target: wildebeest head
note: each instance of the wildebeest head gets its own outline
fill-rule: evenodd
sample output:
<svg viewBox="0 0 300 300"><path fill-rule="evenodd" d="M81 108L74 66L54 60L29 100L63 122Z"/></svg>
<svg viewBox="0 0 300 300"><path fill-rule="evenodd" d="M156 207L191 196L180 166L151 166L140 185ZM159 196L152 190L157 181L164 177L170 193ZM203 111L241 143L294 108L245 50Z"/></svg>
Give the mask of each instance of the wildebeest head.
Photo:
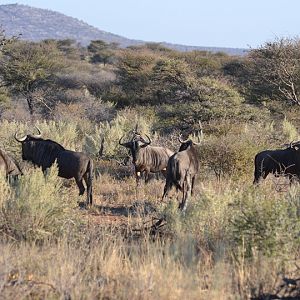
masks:
<svg viewBox="0 0 300 300"><path fill-rule="evenodd" d="M35 126L38 131L38 134L30 134L19 137L15 132L15 139L22 144L22 159L25 160L30 161L40 166L47 168L52 164L55 159L57 152L65 150L63 146L53 141L41 138L42 134L39 128Z"/></svg>
<svg viewBox="0 0 300 300"><path fill-rule="evenodd" d="M203 137L203 134L202 127L201 125L199 132L197 136L197 140L199 141L195 142L194 140L190 139L182 140L180 136L179 137L178 139L181 144L179 150L179 152L186 150L194 145L200 145L202 141Z"/></svg>
<svg viewBox="0 0 300 300"><path fill-rule="evenodd" d="M128 142L122 142L122 140L124 137L124 135L120 138L119 143L121 145L127 148L128 148L131 153L133 159L133 163L135 163L137 160L140 149L145 147L151 144L151 140L147 134L146 136L148 140L147 142L140 134L136 133L135 133L134 137Z"/></svg>
<svg viewBox="0 0 300 300"><path fill-rule="evenodd" d="M19 137L18 136L16 131L14 138L15 136L16 141L22 143L22 159L25 160L31 160L31 155L34 151L33 150L34 145L33 141L35 141L41 139L41 133L40 129L36 126L37 130L38 130L38 134L35 135L31 134L26 135Z"/></svg>

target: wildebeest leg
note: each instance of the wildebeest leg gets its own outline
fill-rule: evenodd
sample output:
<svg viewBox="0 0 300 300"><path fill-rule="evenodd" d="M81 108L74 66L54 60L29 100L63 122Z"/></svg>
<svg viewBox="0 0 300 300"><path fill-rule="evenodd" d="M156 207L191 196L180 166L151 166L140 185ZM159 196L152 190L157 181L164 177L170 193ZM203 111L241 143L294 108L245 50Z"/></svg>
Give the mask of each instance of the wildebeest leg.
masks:
<svg viewBox="0 0 300 300"><path fill-rule="evenodd" d="M191 190L191 195L193 195L194 186L196 175L192 177Z"/></svg>
<svg viewBox="0 0 300 300"><path fill-rule="evenodd" d="M93 204L92 191L92 184L91 179L89 174L85 173L83 177L87 187L87 205L91 205Z"/></svg>
<svg viewBox="0 0 300 300"><path fill-rule="evenodd" d="M179 207L184 213L186 210L187 205L187 201L188 201L191 195L191 193L192 185L191 178L188 174L186 177L185 186L184 190L185 190L184 194L183 199Z"/></svg>
<svg viewBox="0 0 300 300"><path fill-rule="evenodd" d="M140 184L141 176L141 172L140 171L136 171L135 173L136 177L136 185L139 186Z"/></svg>
<svg viewBox="0 0 300 300"><path fill-rule="evenodd" d="M145 184L149 182L150 178L148 170L145 170L144 173L145 180Z"/></svg>
<svg viewBox="0 0 300 300"><path fill-rule="evenodd" d="M167 196L172 187L172 183L171 183L167 181L166 182L166 183L164 187L164 193L163 191L162 201L164 201L164 200Z"/></svg>
<svg viewBox="0 0 300 300"><path fill-rule="evenodd" d="M178 207L178 208L182 210L182 206L185 201L186 193L186 183L184 179L184 182L182 184L182 190L181 188L182 194L182 199Z"/></svg>
<svg viewBox="0 0 300 300"><path fill-rule="evenodd" d="M255 170L254 175L254 179L253 184L260 184L258 183L262 180L260 179L265 179L269 173L269 172L262 171L258 170Z"/></svg>
<svg viewBox="0 0 300 300"><path fill-rule="evenodd" d="M81 179L77 178L75 178L76 183L79 189L79 195L83 195L85 191L85 188L82 181L82 177Z"/></svg>

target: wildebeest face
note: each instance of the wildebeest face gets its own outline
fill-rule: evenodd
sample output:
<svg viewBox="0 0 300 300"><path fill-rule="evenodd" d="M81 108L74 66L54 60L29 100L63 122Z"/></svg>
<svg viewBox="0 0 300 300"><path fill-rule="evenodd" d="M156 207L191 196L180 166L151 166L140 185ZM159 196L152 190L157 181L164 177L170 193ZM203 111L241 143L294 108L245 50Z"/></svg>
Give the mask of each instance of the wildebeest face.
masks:
<svg viewBox="0 0 300 300"><path fill-rule="evenodd" d="M27 140L26 139L23 143L22 141L22 159L25 160L31 160L31 155L29 154L31 154L33 150L32 147L33 149L32 145L33 146L31 141Z"/></svg>
<svg viewBox="0 0 300 300"><path fill-rule="evenodd" d="M181 144L180 149L179 147L179 152L182 151L186 150L187 149L193 145L193 142L190 140L187 141Z"/></svg>
<svg viewBox="0 0 300 300"><path fill-rule="evenodd" d="M32 160L32 155L34 151L33 150L34 146L34 142L38 140L43 140L41 137L41 133L40 129L36 126L35 127L37 128L38 132L38 134L34 135L33 134L25 135L21 137L18 137L17 132L15 134L15 139L22 144L22 159L25 160Z"/></svg>
<svg viewBox="0 0 300 300"><path fill-rule="evenodd" d="M149 141L148 142L139 134L138 134L133 138L132 142L132 146L131 150L134 164L137 160L138 156L138 154L141 148L147 147L151 142L150 138L147 136Z"/></svg>
<svg viewBox="0 0 300 300"><path fill-rule="evenodd" d="M147 137L149 141L147 142L140 134L136 134L132 139L130 142L123 143L121 142L123 137L119 140L119 144L127 148L128 148L131 153L133 161L135 164L138 159L138 157L140 149L145 147L149 145L151 142L150 138L147 135Z"/></svg>
<svg viewBox="0 0 300 300"><path fill-rule="evenodd" d="M130 152L134 163L137 161L140 148L145 147L144 143L142 141L138 140L134 140L132 141L127 143L126 142L124 146L128 148Z"/></svg>

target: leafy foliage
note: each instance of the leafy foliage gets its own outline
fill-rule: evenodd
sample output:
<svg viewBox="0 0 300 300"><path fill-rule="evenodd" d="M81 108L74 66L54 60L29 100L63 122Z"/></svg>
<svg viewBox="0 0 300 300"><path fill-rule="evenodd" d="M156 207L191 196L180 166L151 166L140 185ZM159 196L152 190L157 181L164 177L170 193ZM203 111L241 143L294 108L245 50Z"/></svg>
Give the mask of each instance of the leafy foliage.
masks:
<svg viewBox="0 0 300 300"><path fill-rule="evenodd" d="M41 241L58 238L68 226L73 224L76 219L76 214L73 218L69 215L72 205L66 197L66 192L62 185L62 180L58 180L57 173L59 172L55 166L50 169L46 178L40 169L28 171L16 184L16 188L9 187L4 181L4 177L1 177L1 184L4 188L1 194L0 226L2 233L16 240L25 240L31 242Z"/></svg>
<svg viewBox="0 0 300 300"><path fill-rule="evenodd" d="M30 113L33 114L35 105L32 93L44 85L53 82L55 74L63 69L64 66L61 61L62 55L52 44L46 43L37 44L20 42L16 42L7 47L1 60L0 69L0 73L6 85L10 87L15 93L21 93L26 97ZM44 106L48 103L43 102Z"/></svg>
<svg viewBox="0 0 300 300"><path fill-rule="evenodd" d="M295 104L300 105L299 97L300 79L300 43L299 39L293 39L283 38L274 42L270 42L258 49L252 50L249 55L251 64L249 65L250 69L250 83L254 93L261 97L262 96L276 97L282 101L287 101Z"/></svg>
<svg viewBox="0 0 300 300"><path fill-rule="evenodd" d="M234 205L236 209L235 213L232 215L233 239L240 245L244 244L246 256L252 256L256 251L260 251L267 255L287 255L295 250L299 245L299 232L300 228L299 215L299 189L292 189L284 200L277 197L271 197L267 194L255 189L250 189L236 199Z"/></svg>

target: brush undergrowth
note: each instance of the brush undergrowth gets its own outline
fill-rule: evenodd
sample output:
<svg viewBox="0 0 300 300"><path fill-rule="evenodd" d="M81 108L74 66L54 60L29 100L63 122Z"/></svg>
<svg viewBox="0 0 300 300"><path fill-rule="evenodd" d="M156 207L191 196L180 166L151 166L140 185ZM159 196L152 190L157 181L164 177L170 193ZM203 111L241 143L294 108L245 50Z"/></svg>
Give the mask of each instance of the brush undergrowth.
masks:
<svg viewBox="0 0 300 300"><path fill-rule="evenodd" d="M20 241L41 242L48 239L55 239L62 235L64 231L71 225L77 224L79 219L74 209L77 204L68 197L66 188L63 187L62 180L57 177L58 170L55 165L48 170L46 177L40 169L33 169L29 170L11 186L6 181L2 175L0 180L3 193L0 194L0 222L1 234L14 240Z"/></svg>
<svg viewBox="0 0 300 300"><path fill-rule="evenodd" d="M94 191L95 207L90 210L79 210L77 202L77 188L73 181L65 181L57 176L57 169L54 165L45 176L39 168L28 167L21 178L10 185L2 175L0 179L0 271L0 293L4 298L25 299L183 299L245 299L274 293L283 276L299 276L299 236L300 186L280 185L273 177L256 187L252 187L252 170L248 167L238 169L238 173L228 173L218 179L201 176L196 185L194 196L188 203L187 211L183 215L178 209L178 200L181 196L174 191L171 201L164 204L160 202L164 184L162 180L153 180L136 188L131 168L124 170L116 165L112 169L110 163L105 161L96 166L101 169L94 181ZM47 137L58 141L71 149L80 150L85 147L86 136L80 124L47 122L36 123ZM117 147L118 137L133 125L127 119L119 116L114 123L104 125L85 127L94 140L90 153L94 154L102 133L107 139L107 156L121 155ZM20 146L13 138L14 131L27 132L29 124L1 121L2 129L0 140L5 149L20 160ZM165 218L167 224L154 239L143 230L141 235L134 234L138 224L141 228L148 219L161 216ZM253 139L249 149L240 141L239 151L247 150L244 155L235 156L246 161L255 148L255 134L251 132ZM145 122L142 128L146 133L151 127L151 122ZM232 142L233 134L223 136L224 141ZM246 137L246 128L240 136ZM262 143L268 140L268 135Z"/></svg>

